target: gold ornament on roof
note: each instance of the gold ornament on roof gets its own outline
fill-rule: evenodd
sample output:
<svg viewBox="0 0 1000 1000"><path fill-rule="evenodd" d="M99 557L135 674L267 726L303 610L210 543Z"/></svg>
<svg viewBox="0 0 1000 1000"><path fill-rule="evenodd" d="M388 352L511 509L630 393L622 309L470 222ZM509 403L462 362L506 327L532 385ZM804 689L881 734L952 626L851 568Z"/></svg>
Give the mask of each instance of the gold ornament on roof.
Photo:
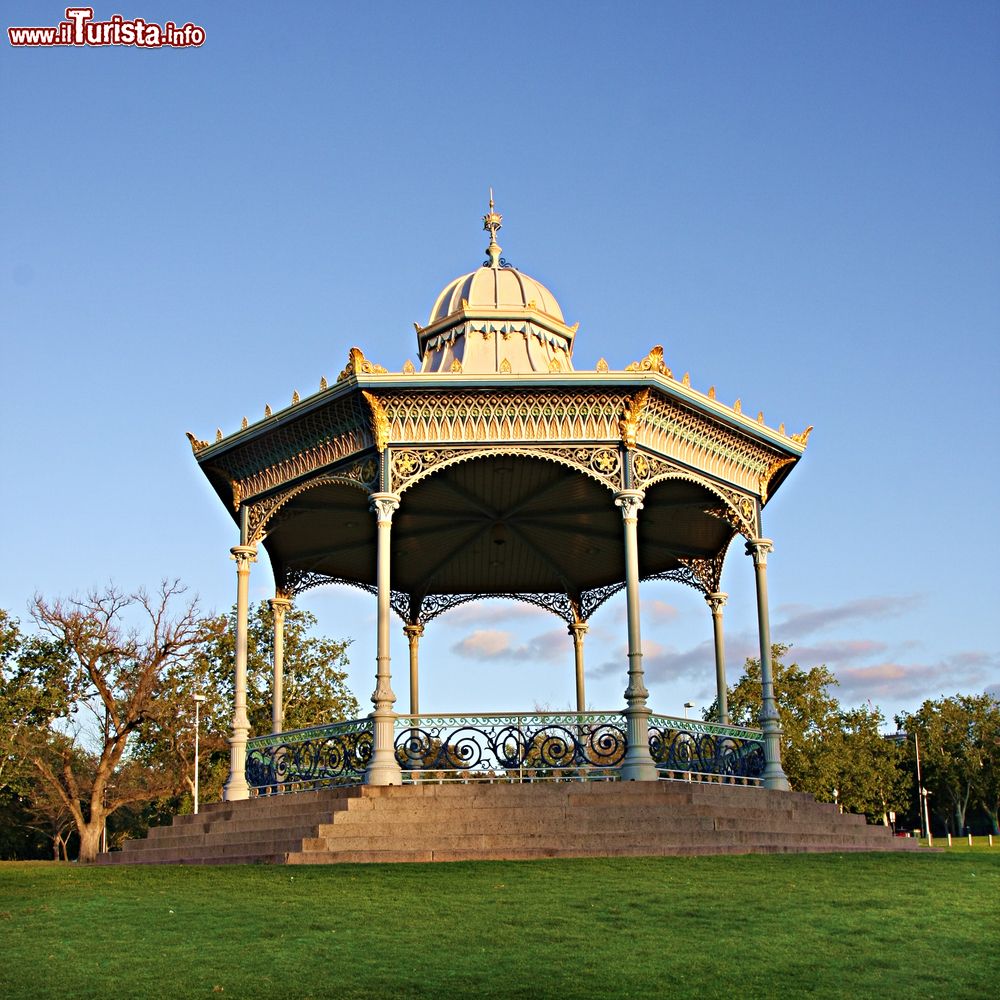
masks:
<svg viewBox="0 0 1000 1000"><path fill-rule="evenodd" d="M338 383L353 375L366 374L387 374L387 370L382 366L376 364L366 359L362 351L356 347L352 347L349 352L347 365L337 378Z"/></svg>
<svg viewBox="0 0 1000 1000"><path fill-rule="evenodd" d="M209 446L209 442L198 439L190 432L186 432L186 436L187 436L191 445L193 453L196 454Z"/></svg>
<svg viewBox="0 0 1000 1000"><path fill-rule="evenodd" d="M628 365L624 371L628 372L638 372L653 371L673 379L672 370L664 363L663 348L660 344L653 347L646 357L640 361L636 361Z"/></svg>
<svg viewBox="0 0 1000 1000"><path fill-rule="evenodd" d="M759 411L756 419L759 425L764 425L765 420L763 411Z"/></svg>
<svg viewBox="0 0 1000 1000"><path fill-rule="evenodd" d="M650 390L645 389L626 399L623 410L623 414L619 421L619 429L622 441L627 449L635 449L638 426L638 419L648 402Z"/></svg>
<svg viewBox="0 0 1000 1000"><path fill-rule="evenodd" d="M223 433L221 428L217 428L216 435L216 442L220 442L223 438Z"/></svg>
<svg viewBox="0 0 1000 1000"><path fill-rule="evenodd" d="M297 390L293 390L292 399L292 405L296 404L300 402L300 396Z"/></svg>
<svg viewBox="0 0 1000 1000"><path fill-rule="evenodd" d="M742 414L742 402L740 398L737 398L733 406L733 411L737 414Z"/></svg>
<svg viewBox="0 0 1000 1000"><path fill-rule="evenodd" d="M508 358L504 358L501 363L500 368L500 374L512 374L512 367Z"/></svg>
<svg viewBox="0 0 1000 1000"><path fill-rule="evenodd" d="M415 373L415 367L411 359L406 359L402 368L403 373L409 375Z"/></svg>
<svg viewBox="0 0 1000 1000"><path fill-rule="evenodd" d="M682 384L686 387L691 387L691 382L690 373L686 371L682 378Z"/></svg>
<svg viewBox="0 0 1000 1000"><path fill-rule="evenodd" d="M320 380L320 390L327 390L328 386L327 380L325 376L322 376Z"/></svg>
<svg viewBox="0 0 1000 1000"><path fill-rule="evenodd" d="M241 429L244 430L248 428L248 417L244 416L241 423Z"/></svg>
<svg viewBox="0 0 1000 1000"><path fill-rule="evenodd" d="M595 370L599 373L606 373L610 370L607 361L603 357L598 360Z"/></svg>
<svg viewBox="0 0 1000 1000"><path fill-rule="evenodd" d="M378 398L369 392L363 390L362 395L369 405L372 417L372 431L377 451L381 453L386 449L389 438L389 421L384 406Z"/></svg>
<svg viewBox="0 0 1000 1000"><path fill-rule="evenodd" d="M453 373L462 373L463 369L461 361L456 358L452 362L449 370Z"/></svg>
<svg viewBox="0 0 1000 1000"><path fill-rule="evenodd" d="M716 400L716 390L715 386L710 386L707 395L710 400Z"/></svg>
<svg viewBox="0 0 1000 1000"><path fill-rule="evenodd" d="M804 446L808 444L808 440L810 435L814 429L813 425L809 425L804 431L799 434L792 435L791 439L797 443L801 444Z"/></svg>
<svg viewBox="0 0 1000 1000"><path fill-rule="evenodd" d="M269 404L265 404L264 413L265 418L272 417L272 410Z"/></svg>
<svg viewBox="0 0 1000 1000"><path fill-rule="evenodd" d="M780 423L778 429L778 433L784 435L786 435L785 423Z"/></svg>
<svg viewBox="0 0 1000 1000"><path fill-rule="evenodd" d="M549 363L548 369L550 373L557 373L562 371L562 365L560 361L556 358L552 358Z"/></svg>
<svg viewBox="0 0 1000 1000"><path fill-rule="evenodd" d="M762 506L766 503L769 495L770 483L779 470L795 462L795 458L784 458L777 459L771 463L766 472L759 477L759 488Z"/></svg>

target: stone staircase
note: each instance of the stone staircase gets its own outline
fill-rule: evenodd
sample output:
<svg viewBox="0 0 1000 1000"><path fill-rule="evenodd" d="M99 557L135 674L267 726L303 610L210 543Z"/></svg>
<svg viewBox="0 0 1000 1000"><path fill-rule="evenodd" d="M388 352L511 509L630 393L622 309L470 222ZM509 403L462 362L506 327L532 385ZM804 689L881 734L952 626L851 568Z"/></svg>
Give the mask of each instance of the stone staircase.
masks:
<svg viewBox="0 0 1000 1000"><path fill-rule="evenodd" d="M101 864L159 864L413 862L603 856L633 856L908 850L918 848L915 840L892 837L887 827L867 825L863 816L839 813L834 805L819 803L807 794L694 781L643 783L561 781L529 784L460 784L338 788L207 805L199 815L175 816L172 825L151 829L145 840L127 841L123 850L98 856Z"/></svg>

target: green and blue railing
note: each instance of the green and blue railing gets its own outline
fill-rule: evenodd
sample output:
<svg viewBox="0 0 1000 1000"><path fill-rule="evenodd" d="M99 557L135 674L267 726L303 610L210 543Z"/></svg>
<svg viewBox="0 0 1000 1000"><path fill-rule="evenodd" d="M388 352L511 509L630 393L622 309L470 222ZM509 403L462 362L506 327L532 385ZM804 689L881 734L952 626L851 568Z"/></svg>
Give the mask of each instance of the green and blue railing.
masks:
<svg viewBox="0 0 1000 1000"><path fill-rule="evenodd" d="M626 723L621 712L535 713L443 715L398 715L395 722L395 752L405 782L528 782L552 780L616 780L627 748ZM372 753L373 725L371 717L253 738L248 742L246 776L254 794L286 793L325 787L361 785ZM760 785L764 765L763 736L759 730L652 714L649 719L649 748L661 779L702 780L745 785Z"/></svg>

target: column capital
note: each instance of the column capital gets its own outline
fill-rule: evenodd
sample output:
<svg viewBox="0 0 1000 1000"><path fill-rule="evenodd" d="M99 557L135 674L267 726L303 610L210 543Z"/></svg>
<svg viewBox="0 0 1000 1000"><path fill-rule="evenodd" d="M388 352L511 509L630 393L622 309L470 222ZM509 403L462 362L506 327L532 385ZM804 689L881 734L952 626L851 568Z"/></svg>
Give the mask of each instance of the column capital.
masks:
<svg viewBox="0 0 1000 1000"><path fill-rule="evenodd" d="M292 600L279 594L267 601L275 616L282 615L292 607Z"/></svg>
<svg viewBox="0 0 1000 1000"><path fill-rule="evenodd" d="M586 622L579 621L568 624L568 634L572 636L575 641L581 641L589 630L589 626Z"/></svg>
<svg viewBox="0 0 1000 1000"><path fill-rule="evenodd" d="M231 556L237 563L237 572L249 572L250 564L256 562L257 554L256 546L250 546L241 545L230 548Z"/></svg>
<svg viewBox="0 0 1000 1000"><path fill-rule="evenodd" d="M378 523L391 523L392 515L398 508L400 504L400 498L398 494L387 492L382 493L373 493L369 495L370 505L370 510L377 515Z"/></svg>
<svg viewBox="0 0 1000 1000"><path fill-rule="evenodd" d="M713 615L720 614L728 599L728 594L723 592L705 593L705 599L709 606Z"/></svg>
<svg viewBox="0 0 1000 1000"><path fill-rule="evenodd" d="M752 556L755 567L766 567L767 555L774 551L774 544L772 540L765 538L747 539L746 546L746 554Z"/></svg>
<svg viewBox="0 0 1000 1000"><path fill-rule="evenodd" d="M413 640L418 639L424 634L425 628L424 624L420 623L409 623L403 626L404 635L412 642Z"/></svg>
<svg viewBox="0 0 1000 1000"><path fill-rule="evenodd" d="M622 490L615 494L615 504L621 508L623 520L627 522L637 520L638 511L643 508L644 491L640 490Z"/></svg>

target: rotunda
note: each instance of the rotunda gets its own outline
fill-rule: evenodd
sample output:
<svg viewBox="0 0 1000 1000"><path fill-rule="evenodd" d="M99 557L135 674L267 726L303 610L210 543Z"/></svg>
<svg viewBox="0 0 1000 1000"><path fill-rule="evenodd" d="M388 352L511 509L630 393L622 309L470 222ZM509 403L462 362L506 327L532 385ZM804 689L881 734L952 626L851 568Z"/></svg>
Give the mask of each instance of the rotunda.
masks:
<svg viewBox="0 0 1000 1000"><path fill-rule="evenodd" d="M772 543L763 536L762 510L803 454L810 429L793 436L718 400L713 388L701 393L667 366L660 346L617 371L602 359L594 371L576 371L572 359L577 326L567 326L560 305L545 285L508 265L496 240L503 221L491 197L482 225L490 237L483 265L449 282L436 298L425 326L416 325L418 359L392 374L353 346L338 379L283 409L210 442L189 435L195 458L238 524L236 684L227 799L334 784L396 784L426 780L547 780L566 776L643 781L695 774L786 789L771 672L766 566ZM445 716L420 714L418 641L433 618L484 596L526 600L563 618L571 638L577 690L577 712ZM285 734L282 723L282 617L297 593L330 583L369 590L378 604L374 712L365 718ZM642 663L640 583L649 579L671 579L701 591L711 614L720 718L705 722L657 715L649 705ZM737 535L751 558L756 585L763 684L762 732L732 727L727 714L720 580L724 559ZM273 733L249 736L246 712L246 644L249 572L263 548L275 576ZM592 613L621 589L626 595L628 655L622 665L623 704L603 712L585 710L584 637ZM409 712L397 712L389 653L390 615L400 617L409 643Z"/></svg>

